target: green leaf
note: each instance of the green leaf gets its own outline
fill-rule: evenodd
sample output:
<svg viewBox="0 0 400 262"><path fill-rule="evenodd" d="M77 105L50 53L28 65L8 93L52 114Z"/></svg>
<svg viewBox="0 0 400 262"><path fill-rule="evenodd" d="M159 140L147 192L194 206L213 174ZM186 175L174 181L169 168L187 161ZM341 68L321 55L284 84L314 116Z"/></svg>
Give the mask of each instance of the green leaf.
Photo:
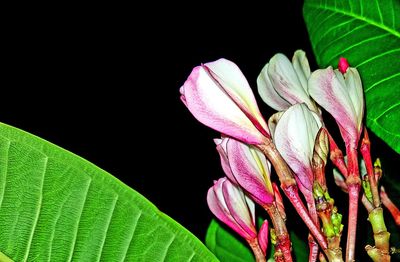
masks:
<svg viewBox="0 0 400 262"><path fill-rule="evenodd" d="M331 1L313 0L306 0L304 4L304 16L313 48L318 63L322 68L330 65L337 67L338 59L342 56L347 58L351 66L355 67L359 70L363 83L366 100L367 126L396 151L400 154L400 1L396 0L335 0Z"/></svg>
<svg viewBox="0 0 400 262"><path fill-rule="evenodd" d="M0 259L5 262L6 256L15 261L161 261L213 261L217 260L202 243L189 232L158 209L142 196L106 172L77 156L39 138L7 125L0 123Z"/></svg>
<svg viewBox="0 0 400 262"><path fill-rule="evenodd" d="M242 240L238 234L222 225L221 223L213 219L208 228L206 236L206 245L217 257L222 262L251 262L255 261L252 251L246 242ZM297 261L308 261L308 248L305 242L293 231L291 231L290 235L292 243L293 252L292 253ZM269 244L266 257L273 260L274 251L269 241ZM264 220L261 218L257 218L260 226Z"/></svg>
<svg viewBox="0 0 400 262"><path fill-rule="evenodd" d="M308 251L308 247L306 243L307 236L306 235L304 239L301 239L294 231L290 231L290 236L292 244L293 252L295 259L295 261L308 261L309 254Z"/></svg>
<svg viewBox="0 0 400 262"><path fill-rule="evenodd" d="M206 238L206 245L217 257L221 262L250 262L255 261L253 254L251 250L248 246L246 242L241 240L239 235L227 228L223 226L218 222L214 219L213 219L210 224L207 231Z"/></svg>

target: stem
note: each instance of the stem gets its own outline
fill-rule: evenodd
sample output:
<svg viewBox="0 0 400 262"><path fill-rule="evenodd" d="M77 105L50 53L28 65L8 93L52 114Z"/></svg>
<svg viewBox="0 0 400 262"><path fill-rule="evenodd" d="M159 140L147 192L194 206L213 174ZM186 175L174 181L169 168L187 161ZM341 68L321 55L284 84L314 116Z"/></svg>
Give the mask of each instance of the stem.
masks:
<svg viewBox="0 0 400 262"><path fill-rule="evenodd" d="M309 250L309 262L316 262L318 258L318 254L319 248L318 244L315 240L313 236L309 233L308 238Z"/></svg>
<svg viewBox="0 0 400 262"><path fill-rule="evenodd" d="M355 251L356 237L356 233L358 206L358 200L359 196L360 186L356 184L350 184L349 186L348 184L349 194L349 207L348 230L347 238L346 255L346 261L351 262L351 261L355 261Z"/></svg>
<svg viewBox="0 0 400 262"><path fill-rule="evenodd" d="M275 232L276 238L276 248L280 250L281 250L282 253L284 258L284 261L289 262L293 261L291 254L291 243L285 223L280 214L278 210L274 204L269 204L271 205L265 205L264 208L266 210L270 217L272 221Z"/></svg>
<svg viewBox="0 0 400 262"><path fill-rule="evenodd" d="M300 198L298 194L297 187L289 186L291 187L283 188L283 189L286 195L290 200L290 201L310 231L316 239L319 244L324 251L325 253L327 248L327 243L325 238L317 227L312 220L309 214Z"/></svg>
<svg viewBox="0 0 400 262"><path fill-rule="evenodd" d="M388 255L389 253L389 242L390 234L387 230L384 220L383 213L383 208L379 207L373 210L373 211L369 213L369 220L372 226L373 231L374 235L375 245L381 252L382 253Z"/></svg>
<svg viewBox="0 0 400 262"><path fill-rule="evenodd" d="M330 149L330 158L332 162L339 170L343 175L346 179L348 175L348 172L344 159L342 151L339 148L331 135L328 132L329 137Z"/></svg>
<svg viewBox="0 0 400 262"><path fill-rule="evenodd" d="M381 189L380 194L383 205L388 209L392 216L398 226L400 226L400 211L397 207L391 200L388 196L383 186L381 186Z"/></svg>
<svg viewBox="0 0 400 262"><path fill-rule="evenodd" d="M322 249L326 252L327 247L327 243L325 238L317 227L313 222L298 193L298 188L295 180L289 167L275 147L271 140L268 140L264 145L260 145L259 148L266 156L271 162L275 169L281 183L281 187L285 194L289 199L292 204L310 231L316 239Z"/></svg>
<svg viewBox="0 0 400 262"><path fill-rule="evenodd" d="M259 245L257 238L253 238L255 239L248 240L248 242L252 250L254 255L257 262L266 262L266 259Z"/></svg>
<svg viewBox="0 0 400 262"><path fill-rule="evenodd" d="M379 207L380 205L380 201L378 188L377 181L375 177L370 151L370 142L366 128L364 128L364 137L362 141L360 149L363 159L364 159L367 172L368 178L370 184L372 196L374 207Z"/></svg>
<svg viewBox="0 0 400 262"><path fill-rule="evenodd" d="M348 176L346 180L346 183L348 187L349 197L349 206L348 229L346 251L346 261L348 262L355 261L355 256L356 234L357 226L358 206L359 196L361 181L359 177L358 163L357 150L352 147L348 147L346 148L348 159Z"/></svg>
<svg viewBox="0 0 400 262"><path fill-rule="evenodd" d="M361 198L361 201L368 212L369 213L374 209L373 205L371 203L367 198L365 194L363 194Z"/></svg>
<svg viewBox="0 0 400 262"><path fill-rule="evenodd" d="M313 221L318 228L320 227L317 213L315 203L312 192L310 192L310 194L305 195L306 200L309 213ZM308 237L309 249L309 262L314 262L317 260L318 256L318 252L319 248L317 243L311 234L310 233Z"/></svg>

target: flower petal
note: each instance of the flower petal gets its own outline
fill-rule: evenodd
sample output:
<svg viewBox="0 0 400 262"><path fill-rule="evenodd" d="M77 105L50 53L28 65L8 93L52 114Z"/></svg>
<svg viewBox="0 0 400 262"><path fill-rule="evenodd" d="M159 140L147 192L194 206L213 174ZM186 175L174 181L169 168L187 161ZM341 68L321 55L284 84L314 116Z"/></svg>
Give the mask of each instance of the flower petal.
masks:
<svg viewBox="0 0 400 262"><path fill-rule="evenodd" d="M309 65L308 60L304 51L302 50L296 50L293 56L292 61L293 66L304 90L307 90L308 78L309 78L311 74Z"/></svg>
<svg viewBox="0 0 400 262"><path fill-rule="evenodd" d="M345 75L344 76L349 95L353 105L357 118L357 127L359 132L361 132L362 128L362 123L364 111L364 97L362 85L360 76L357 70L354 68L349 67Z"/></svg>
<svg viewBox="0 0 400 262"><path fill-rule="evenodd" d="M311 162L313 155L314 145L316 136L322 124L319 119L318 115L308 109L308 107L304 104L298 104L289 108L281 117L275 129L274 141L277 148L290 167L294 172L297 179L307 190L312 191L313 177Z"/></svg>
<svg viewBox="0 0 400 262"><path fill-rule="evenodd" d="M230 97L236 104L246 115L260 132L267 136L269 135L267 125L259 110L255 97L244 75L236 64L226 59L220 59L216 61L204 64L203 67L207 69L210 74L219 85Z"/></svg>
<svg viewBox="0 0 400 262"><path fill-rule="evenodd" d="M236 222L242 229L251 238L256 238L257 234L255 227L253 223L253 218L250 211L255 209L254 208L250 209L247 205L248 203L245 198L243 191L239 189L227 180L223 181L222 190L226 203L231 215L232 215ZM252 205L254 206L254 202Z"/></svg>
<svg viewBox="0 0 400 262"><path fill-rule="evenodd" d="M235 64L225 59L221 59L214 62L206 64L202 66L195 67L183 86L180 90L182 100L192 114L202 123L220 132L251 144L262 144L266 136L269 136L267 125L263 119L259 111L253 94L246 80L243 75Z"/></svg>
<svg viewBox="0 0 400 262"><path fill-rule="evenodd" d="M286 56L279 53L270 59L270 63L268 69L268 74L274 87L278 94L291 104L293 105L299 103L306 103L312 111L315 106L311 100L308 94L306 89L304 89L294 68L292 64Z"/></svg>
<svg viewBox="0 0 400 262"><path fill-rule="evenodd" d="M258 239L259 245L264 255L266 255L266 251L268 246L269 226L267 219L266 221L265 219L258 233Z"/></svg>
<svg viewBox="0 0 400 262"><path fill-rule="evenodd" d="M274 88L270 79L268 75L268 70L269 64L267 63L262 70L257 79L257 85L259 94L263 101L268 105L274 109L280 111L287 109L291 104L280 96Z"/></svg>
<svg viewBox="0 0 400 262"><path fill-rule="evenodd" d="M346 88L344 79L339 71L331 69L333 67L329 67L326 69L320 69L313 72L310 77L309 82L309 92L313 99L334 117L338 124L343 138L347 144L357 145L359 135L357 129L357 115L353 106L352 101Z"/></svg>
<svg viewBox="0 0 400 262"><path fill-rule="evenodd" d="M272 139L274 137L275 133L276 126L284 112L285 111L281 111L274 114L270 117L268 121L268 125Z"/></svg>
<svg viewBox="0 0 400 262"><path fill-rule="evenodd" d="M227 144L227 153L229 162L232 172L238 183L253 199L253 200L262 205L273 203L273 191L270 179L271 165L267 160L262 152L256 148L230 138Z"/></svg>
<svg viewBox="0 0 400 262"><path fill-rule="evenodd" d="M231 168L228 161L227 150L227 140L228 142L229 138L225 137L221 139L214 139L215 144L217 145L216 148L220 156L221 164L223 170L226 175L230 180L232 182L236 184L238 183L232 173Z"/></svg>
<svg viewBox="0 0 400 262"><path fill-rule="evenodd" d="M214 186L209 189L207 195L207 202L209 207L211 211L217 218L244 238L248 239L249 235L238 225L230 213L226 204L222 191L222 186L225 181L229 181L225 178L222 178L215 182Z"/></svg>

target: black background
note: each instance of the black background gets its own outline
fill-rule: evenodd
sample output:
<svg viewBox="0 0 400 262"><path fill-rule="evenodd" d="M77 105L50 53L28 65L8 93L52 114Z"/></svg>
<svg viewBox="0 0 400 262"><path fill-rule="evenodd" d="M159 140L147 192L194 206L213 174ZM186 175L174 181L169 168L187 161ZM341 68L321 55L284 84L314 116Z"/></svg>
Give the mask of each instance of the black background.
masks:
<svg viewBox="0 0 400 262"><path fill-rule="evenodd" d="M188 3L175 8L166 4L151 3L146 6L111 6L98 4L91 6L35 7L40 12L30 12L29 6L8 21L9 31L3 40L7 47L3 49L4 75L0 103L0 121L17 127L39 136L79 155L111 173L145 196L162 210L202 239L212 216L206 204L206 193L213 180L223 176L213 141L219 134L198 123L179 100L179 88L188 76L194 66L223 57L236 62L248 79L251 86L255 88L258 74L267 61L278 51L290 57L297 48L307 52L312 70L316 68L305 25L302 18L302 1L287 0L283 1L264 1L264 5L250 4L232 4L217 7L213 4L202 2ZM267 119L272 111L259 100L261 109Z"/></svg>

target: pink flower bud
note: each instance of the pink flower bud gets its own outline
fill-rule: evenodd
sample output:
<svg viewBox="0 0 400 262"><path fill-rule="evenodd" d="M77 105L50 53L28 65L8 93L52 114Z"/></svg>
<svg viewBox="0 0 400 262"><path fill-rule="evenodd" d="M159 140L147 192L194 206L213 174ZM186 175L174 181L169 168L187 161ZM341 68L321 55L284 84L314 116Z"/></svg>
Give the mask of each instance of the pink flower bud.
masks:
<svg viewBox="0 0 400 262"><path fill-rule="evenodd" d="M340 57L339 61L338 66L339 71L343 74L346 73L347 69L349 68L349 64L346 58Z"/></svg>
<svg viewBox="0 0 400 262"><path fill-rule="evenodd" d="M225 153L227 157L231 173L234 179L229 178L235 183L242 187L254 201L263 206L271 204L274 200L274 193L270 179L271 165L262 152L255 147L241 142L231 138L223 138L222 145L226 139L226 144ZM230 173L226 175L230 178ZM223 156L221 154L221 160Z"/></svg>
<svg viewBox="0 0 400 262"><path fill-rule="evenodd" d="M259 110L253 93L247 81L238 67L231 61L224 59L219 60L195 67L189 77L180 89L181 99L197 120L206 125L222 133L250 144L263 144L268 137L269 139L268 127Z"/></svg>
<svg viewBox="0 0 400 262"><path fill-rule="evenodd" d="M298 49L293 56L292 63L285 55L278 53L270 59L269 63L265 65L257 79L258 91L263 101L271 107L279 111L286 110L292 105L299 103L306 103L309 108L315 112L319 112L319 110L309 95L308 92L307 82L310 75L310 68L304 51Z"/></svg>
<svg viewBox="0 0 400 262"><path fill-rule="evenodd" d="M347 147L357 148L358 143L362 130L362 122L364 111L364 101L361 80L357 70L354 68L349 67L344 75L337 70L333 70L331 66L326 69L317 70L312 73L308 83L309 91L314 100L334 117L339 126L340 131Z"/></svg>
<svg viewBox="0 0 400 262"><path fill-rule="evenodd" d="M247 240L251 240L257 238L257 232L255 226L255 209L254 202L244 194L241 188L233 184L226 178L220 178L219 180L214 182L214 186L209 189L207 196L207 203L212 213L221 221Z"/></svg>

